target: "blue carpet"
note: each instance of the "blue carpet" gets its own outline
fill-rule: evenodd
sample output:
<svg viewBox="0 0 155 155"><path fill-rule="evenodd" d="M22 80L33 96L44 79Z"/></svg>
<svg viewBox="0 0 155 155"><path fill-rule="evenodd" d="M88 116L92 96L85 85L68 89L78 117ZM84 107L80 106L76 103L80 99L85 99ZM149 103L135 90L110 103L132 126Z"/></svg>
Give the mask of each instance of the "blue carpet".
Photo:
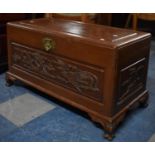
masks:
<svg viewBox="0 0 155 155"><path fill-rule="evenodd" d="M2 116L0 116L0 137L2 137L9 134L11 132L15 130L16 128L17 130L17 127L9 121Z"/></svg>
<svg viewBox="0 0 155 155"><path fill-rule="evenodd" d="M49 104L53 104L57 107L42 115L26 124L21 127L17 127L6 119L0 115L0 141L32 141L55 141L53 142L60 141L86 141L90 142L93 141L97 142L108 141L102 137L104 131L98 126L89 120L85 114L80 112L73 108L66 106L62 106L62 103L39 92L35 90L17 85L15 85L9 88L5 87L4 73L0 77L0 104L2 104L6 101L16 97L25 93L28 91L30 93L36 93L36 95L45 97L46 100L53 101ZM116 133L116 138L112 141L121 142L134 142L132 141L139 142L137 141L143 142L148 141L151 136L155 133L155 102L154 104L155 98L155 53L153 49L155 49L155 42L152 42L152 50L150 56L149 68L148 77L148 81L147 86L150 93L149 104L148 108L139 108L131 112L126 118L126 119L118 129Z"/></svg>

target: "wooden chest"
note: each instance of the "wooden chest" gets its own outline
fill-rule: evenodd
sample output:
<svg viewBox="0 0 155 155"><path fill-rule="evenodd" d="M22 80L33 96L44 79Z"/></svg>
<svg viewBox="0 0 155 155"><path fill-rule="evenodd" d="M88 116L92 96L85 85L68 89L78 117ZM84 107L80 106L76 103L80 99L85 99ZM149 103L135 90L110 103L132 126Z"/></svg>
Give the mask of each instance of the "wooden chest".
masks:
<svg viewBox="0 0 155 155"><path fill-rule="evenodd" d="M128 110L140 103L145 105L148 97L148 92L146 89L146 83L150 43L150 34L146 33L129 30L91 24L87 24L65 20L47 19L37 19L35 20L31 20L15 22L10 22L7 27L8 39L9 70L6 75L7 84L10 85L17 79L22 81L48 94L61 100L86 112L91 117L93 121L98 122L102 125L106 132L106 137L110 139L113 137L113 133L117 126L122 120Z"/></svg>

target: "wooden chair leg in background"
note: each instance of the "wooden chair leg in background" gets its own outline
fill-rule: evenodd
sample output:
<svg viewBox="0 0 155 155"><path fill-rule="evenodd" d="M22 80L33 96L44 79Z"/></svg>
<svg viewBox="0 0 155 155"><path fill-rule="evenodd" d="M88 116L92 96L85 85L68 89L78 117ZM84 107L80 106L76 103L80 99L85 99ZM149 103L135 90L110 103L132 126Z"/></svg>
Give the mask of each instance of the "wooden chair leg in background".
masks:
<svg viewBox="0 0 155 155"><path fill-rule="evenodd" d="M129 14L127 18L127 20L125 24L125 28L128 28L129 26L130 20L131 22L132 14Z"/></svg>
<svg viewBox="0 0 155 155"><path fill-rule="evenodd" d="M137 30L138 19L136 14L133 14L133 21L132 26L133 30Z"/></svg>
<svg viewBox="0 0 155 155"><path fill-rule="evenodd" d="M133 30L137 30L137 26L138 20L137 16L134 12L134 14L129 14L125 25L125 28L128 28L129 26L130 21L132 21L132 28Z"/></svg>
<svg viewBox="0 0 155 155"><path fill-rule="evenodd" d="M82 13L81 16L81 21L84 22L89 22L89 18L87 13Z"/></svg>

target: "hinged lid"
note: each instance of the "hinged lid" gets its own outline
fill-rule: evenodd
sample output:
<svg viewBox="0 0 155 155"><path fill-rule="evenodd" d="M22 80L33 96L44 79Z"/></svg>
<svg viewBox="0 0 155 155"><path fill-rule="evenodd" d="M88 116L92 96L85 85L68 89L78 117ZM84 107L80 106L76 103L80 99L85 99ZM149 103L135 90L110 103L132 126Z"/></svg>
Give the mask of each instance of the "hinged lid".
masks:
<svg viewBox="0 0 155 155"><path fill-rule="evenodd" d="M23 28L37 31L41 31L45 32L49 34L57 34L71 36L76 37L80 39L88 40L94 42L113 48L122 46L135 41L141 39L148 37L150 37L150 33L146 33L132 30L124 29L101 25L84 23L75 21L65 20L46 18L41 19L27 20L22 21L9 23L9 25L12 25Z"/></svg>

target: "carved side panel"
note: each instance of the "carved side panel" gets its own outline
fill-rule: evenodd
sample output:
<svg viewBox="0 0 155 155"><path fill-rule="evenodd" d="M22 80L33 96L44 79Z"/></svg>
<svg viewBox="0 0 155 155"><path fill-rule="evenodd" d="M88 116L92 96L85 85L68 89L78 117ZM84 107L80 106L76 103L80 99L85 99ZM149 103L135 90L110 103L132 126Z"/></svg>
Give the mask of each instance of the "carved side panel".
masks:
<svg viewBox="0 0 155 155"><path fill-rule="evenodd" d="M136 94L136 93L141 91L145 89L146 73L146 59L144 58L137 62L121 70L120 73L119 87L118 96L118 105L122 104L126 102Z"/></svg>
<svg viewBox="0 0 155 155"><path fill-rule="evenodd" d="M27 47L28 46L19 45L21 44L12 43L12 62L14 67L22 68L23 69L42 78L64 87L82 95L96 100L100 102L102 102L103 98L103 80L104 70L96 68L73 61L54 54L49 54L42 51Z"/></svg>

